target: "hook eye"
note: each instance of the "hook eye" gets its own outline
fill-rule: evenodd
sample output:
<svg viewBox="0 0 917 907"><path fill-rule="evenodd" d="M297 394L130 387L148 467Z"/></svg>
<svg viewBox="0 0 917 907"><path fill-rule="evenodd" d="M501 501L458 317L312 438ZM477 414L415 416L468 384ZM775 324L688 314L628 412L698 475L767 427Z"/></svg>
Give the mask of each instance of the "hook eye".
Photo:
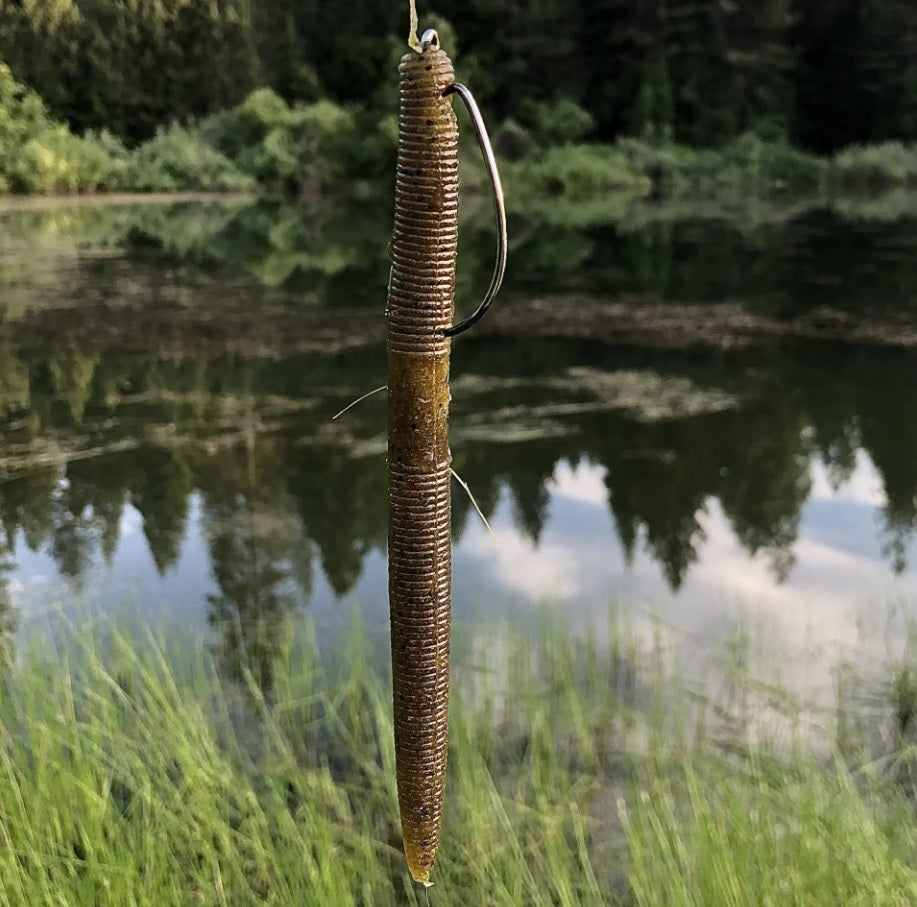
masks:
<svg viewBox="0 0 917 907"><path fill-rule="evenodd" d="M462 99L470 115L490 180L495 207L497 231L497 255L493 274L490 285L481 303L471 316L457 325L453 325L444 331L445 336L453 337L464 332L478 322L486 313L498 292L502 283L505 272L507 257L507 231L505 207L503 191L495 157L482 116L471 92L466 86L460 83L453 83L443 90L443 95L456 94Z"/></svg>

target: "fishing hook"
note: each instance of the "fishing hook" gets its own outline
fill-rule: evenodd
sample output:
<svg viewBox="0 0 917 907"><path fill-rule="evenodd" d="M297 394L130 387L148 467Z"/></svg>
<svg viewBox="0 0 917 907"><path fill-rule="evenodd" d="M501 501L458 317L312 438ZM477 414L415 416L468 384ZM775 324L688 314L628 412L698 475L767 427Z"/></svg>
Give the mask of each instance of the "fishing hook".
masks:
<svg viewBox="0 0 917 907"><path fill-rule="evenodd" d="M502 283L505 272L507 257L507 229L504 196L496 160L482 116L471 91L462 83L455 82L443 89L443 95L457 94L463 101L471 119L484 160L490 181L495 208L497 231L497 256L490 285L482 301L474 313L464 321L444 330L445 337L453 337L459 335L477 323L486 313L498 292Z"/></svg>

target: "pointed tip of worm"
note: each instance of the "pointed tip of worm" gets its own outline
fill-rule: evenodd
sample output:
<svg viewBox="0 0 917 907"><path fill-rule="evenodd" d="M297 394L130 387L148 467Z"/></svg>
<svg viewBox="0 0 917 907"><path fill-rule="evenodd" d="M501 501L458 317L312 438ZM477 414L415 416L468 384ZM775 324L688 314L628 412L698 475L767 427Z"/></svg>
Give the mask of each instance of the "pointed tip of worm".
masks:
<svg viewBox="0 0 917 907"><path fill-rule="evenodd" d="M414 881L426 887L434 885L429 879L434 864L429 851L422 851L418 848L408 845L406 848L406 857L408 869Z"/></svg>
<svg viewBox="0 0 917 907"><path fill-rule="evenodd" d="M408 868L412 877L413 881L427 888L432 887L434 883L429 880L429 870L425 870L419 867L413 866L409 864Z"/></svg>
<svg viewBox="0 0 917 907"><path fill-rule="evenodd" d="M432 866L422 866L409 859L408 862L408 869L414 881L427 887L434 885L429 879Z"/></svg>

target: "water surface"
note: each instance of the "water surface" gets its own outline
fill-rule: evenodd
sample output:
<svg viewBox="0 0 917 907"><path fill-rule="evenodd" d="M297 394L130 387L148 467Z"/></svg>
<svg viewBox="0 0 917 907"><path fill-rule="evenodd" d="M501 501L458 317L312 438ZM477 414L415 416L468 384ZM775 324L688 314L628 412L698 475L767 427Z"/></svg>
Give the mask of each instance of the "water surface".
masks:
<svg viewBox="0 0 917 907"><path fill-rule="evenodd" d="M745 622L758 623L783 646L808 653L812 684L827 686L836 649L882 655L917 602L917 357L911 337L917 324L917 218L851 218L823 210L751 225L744 219L663 213L585 230L516 224L511 273L500 311L453 347L453 460L494 530L497 545L458 486L454 495L454 602L457 624L467 636L494 637L508 621L526 621L548 607L585 631L617 612L648 632L654 616L703 654ZM387 210L336 202L300 209L201 201L157 206L69 207L0 213L0 560L6 633L56 605L134 614L211 640L230 674L238 671L243 652L267 666L306 610L330 628L358 609L382 635L386 619L385 407L381 393L332 421L346 403L383 383ZM487 281L491 264L487 225L470 222L463 234L458 303L468 309Z"/></svg>

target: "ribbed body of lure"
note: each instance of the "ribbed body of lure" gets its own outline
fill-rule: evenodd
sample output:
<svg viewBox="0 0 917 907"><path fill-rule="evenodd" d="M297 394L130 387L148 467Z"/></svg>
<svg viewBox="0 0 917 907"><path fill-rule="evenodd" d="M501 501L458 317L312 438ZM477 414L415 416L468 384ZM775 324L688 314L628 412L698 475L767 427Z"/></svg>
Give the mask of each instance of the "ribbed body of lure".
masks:
<svg viewBox="0 0 917 907"><path fill-rule="evenodd" d="M443 93L455 81L452 64L433 34L420 53L407 53L400 63L399 137L391 275L387 307L389 540L389 584L397 785L407 865L416 881L427 881L437 854L442 817L446 771L451 608L450 455L448 441L450 340L444 332L452 325L458 222L457 128L450 97Z"/></svg>

